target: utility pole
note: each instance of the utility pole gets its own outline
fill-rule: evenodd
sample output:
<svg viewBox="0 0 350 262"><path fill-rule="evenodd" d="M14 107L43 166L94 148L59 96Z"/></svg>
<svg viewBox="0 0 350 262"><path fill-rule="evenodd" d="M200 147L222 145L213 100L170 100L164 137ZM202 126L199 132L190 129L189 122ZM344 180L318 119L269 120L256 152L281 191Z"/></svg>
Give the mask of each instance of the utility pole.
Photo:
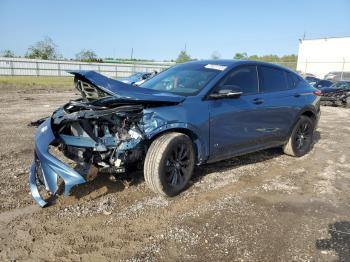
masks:
<svg viewBox="0 0 350 262"><path fill-rule="evenodd" d="M343 58L343 61L341 75L341 79L339 80L343 80L344 69L345 65L345 58Z"/></svg>
<svg viewBox="0 0 350 262"><path fill-rule="evenodd" d="M187 44L185 43L184 51L187 53Z"/></svg>
<svg viewBox="0 0 350 262"><path fill-rule="evenodd" d="M133 64L132 68L132 72L135 73L135 62L136 61L132 62L133 58L133 47L131 50L131 63Z"/></svg>

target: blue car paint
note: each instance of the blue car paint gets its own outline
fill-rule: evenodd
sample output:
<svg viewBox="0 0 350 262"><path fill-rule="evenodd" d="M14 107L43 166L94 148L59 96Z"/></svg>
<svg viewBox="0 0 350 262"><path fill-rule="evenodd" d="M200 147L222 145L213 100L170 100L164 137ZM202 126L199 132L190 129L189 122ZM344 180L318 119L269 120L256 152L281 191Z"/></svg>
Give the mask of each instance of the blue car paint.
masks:
<svg viewBox="0 0 350 262"><path fill-rule="evenodd" d="M94 71L82 71L70 71L68 72L76 76L79 76L87 80L99 88L112 96L116 96L121 99L126 100L138 101L171 102L176 102L176 103L184 101L185 97L178 95L158 91L130 85L117 80L112 79L102 75Z"/></svg>
<svg viewBox="0 0 350 262"><path fill-rule="evenodd" d="M243 95L239 98L223 99L216 100L208 99L207 95L226 74L236 67L243 65L272 65L267 63L246 61L218 60L214 61L198 61L193 63L209 64L214 63L227 67L213 79L196 95L186 97L139 87L135 88L127 84L113 80L91 71L75 71L71 73L83 77L104 91L123 100L142 101L173 102L178 104L172 105L143 109L144 129L147 139L151 140L165 132L176 130L190 135L195 145L197 164L217 161L241 154L269 147L281 145L285 143L298 116L307 110L313 112L318 120L319 114L317 107L318 99L313 93L313 89L305 81L301 81L298 87L287 91L267 93L259 93L251 95ZM55 193L57 189L55 182L59 175L65 182L65 193L69 192L72 186L85 182L84 178L72 169L49 154L47 150L49 145L55 138L52 132L50 118L39 127L36 136L36 153L43 168L44 177L50 191ZM34 182L35 174L35 164L30 178L32 194L35 200L42 206L44 202L36 192L36 186ZM259 105L253 102L260 98L264 102Z"/></svg>
<svg viewBox="0 0 350 262"><path fill-rule="evenodd" d="M62 162L50 154L48 150L50 145L56 138L52 131L51 126L51 118L49 118L39 126L36 131L35 138L35 158L31 166L31 171L29 179L30 187L33 197L38 204L43 207L47 205L47 201L43 200L38 191L36 173L37 175L37 168L41 168L46 189L54 195L57 191L58 188L57 183L58 176L63 179L65 186L64 194L68 196L72 187L76 185L81 184L86 182L84 178L81 175L66 164ZM40 166L36 165L36 160L40 161Z"/></svg>
<svg viewBox="0 0 350 262"><path fill-rule="evenodd" d="M198 103L198 100L194 97L188 97L184 102L178 105L152 108L143 110L145 115L152 115L149 121L156 120L157 124L153 126L153 128L146 129L146 132L148 139L154 139L154 137L171 130L184 130L193 135L193 140L196 145L197 157L197 162L202 163L206 160L209 154L209 114L208 105L205 103Z"/></svg>

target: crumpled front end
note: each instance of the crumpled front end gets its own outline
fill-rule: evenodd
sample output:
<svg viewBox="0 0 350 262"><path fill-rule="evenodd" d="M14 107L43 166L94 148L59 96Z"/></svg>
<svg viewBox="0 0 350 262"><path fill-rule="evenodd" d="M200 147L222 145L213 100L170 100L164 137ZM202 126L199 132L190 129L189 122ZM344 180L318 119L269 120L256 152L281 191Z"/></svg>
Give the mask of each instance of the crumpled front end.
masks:
<svg viewBox="0 0 350 262"><path fill-rule="evenodd" d="M30 186L33 197L42 208L48 204L39 191L38 186L44 186L51 196L56 196L59 187L58 183L59 177L64 183L64 194L68 195L74 186L93 179L101 171L115 174L123 172L127 166L142 161L146 148L146 137L142 128L143 106L136 104L124 104L117 100L108 98L100 100L92 101L76 100L68 103L54 112L52 116L38 127L35 138L35 156L31 167ZM77 167L84 167L86 172L72 167L58 159L49 151L49 147L56 147L67 160L73 160ZM96 171L91 175L91 170Z"/></svg>
<svg viewBox="0 0 350 262"><path fill-rule="evenodd" d="M38 189L38 184L43 183L47 191L48 191L53 195L57 193L58 187L57 183L60 176L64 182L65 187L64 194L68 195L72 187L78 184L84 183L85 179L77 172L69 166L58 159L49 153L49 147L56 139L51 127L51 118L49 118L37 128L35 139L35 153L33 162L32 162L29 180L31 192L34 199L41 207L45 207L48 203L41 196ZM38 178L40 172L41 176L42 180Z"/></svg>
<svg viewBox="0 0 350 262"><path fill-rule="evenodd" d="M51 197L43 197L42 191L53 197L61 191L60 182L63 181L65 195L69 194L73 186L92 180L98 175L100 171L115 174L124 172L129 167L141 164L149 145L149 134L161 124L155 120L154 114L144 113L144 109L177 104L183 101L184 97L133 87L90 71L71 72L75 75L75 87L82 93L82 98L71 101L58 109L47 120L33 122L33 124L41 124L36 131L35 142L35 154L30 173L30 186L33 197L38 204L43 207L49 203L45 199ZM72 161L76 166L72 167L60 160L49 150L55 146L65 159Z"/></svg>

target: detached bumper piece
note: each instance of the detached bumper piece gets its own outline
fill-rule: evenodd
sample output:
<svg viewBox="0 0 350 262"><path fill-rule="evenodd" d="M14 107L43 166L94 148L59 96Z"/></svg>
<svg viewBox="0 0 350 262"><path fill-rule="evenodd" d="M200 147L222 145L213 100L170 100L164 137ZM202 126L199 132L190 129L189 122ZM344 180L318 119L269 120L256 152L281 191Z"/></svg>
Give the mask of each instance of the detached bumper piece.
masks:
<svg viewBox="0 0 350 262"><path fill-rule="evenodd" d="M48 150L50 145L55 139L54 135L51 128L51 118L49 118L39 126L35 135L35 153L34 160L32 164L29 179L31 193L35 201L43 208L49 204L41 196L38 189L38 186L41 182L49 193L53 195L57 194L58 186L57 184L59 176L63 180L65 185L64 194L68 196L73 186L87 182L81 175L66 164L62 162L50 154Z"/></svg>

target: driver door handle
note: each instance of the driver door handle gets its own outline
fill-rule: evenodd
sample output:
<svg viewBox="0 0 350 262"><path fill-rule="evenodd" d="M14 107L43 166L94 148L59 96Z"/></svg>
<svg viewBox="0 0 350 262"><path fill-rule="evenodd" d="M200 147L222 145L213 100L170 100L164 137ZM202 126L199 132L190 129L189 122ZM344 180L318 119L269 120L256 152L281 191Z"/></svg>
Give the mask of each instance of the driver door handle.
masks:
<svg viewBox="0 0 350 262"><path fill-rule="evenodd" d="M263 99L259 98L255 98L254 100L253 98L253 103L256 104L261 104L265 101Z"/></svg>

